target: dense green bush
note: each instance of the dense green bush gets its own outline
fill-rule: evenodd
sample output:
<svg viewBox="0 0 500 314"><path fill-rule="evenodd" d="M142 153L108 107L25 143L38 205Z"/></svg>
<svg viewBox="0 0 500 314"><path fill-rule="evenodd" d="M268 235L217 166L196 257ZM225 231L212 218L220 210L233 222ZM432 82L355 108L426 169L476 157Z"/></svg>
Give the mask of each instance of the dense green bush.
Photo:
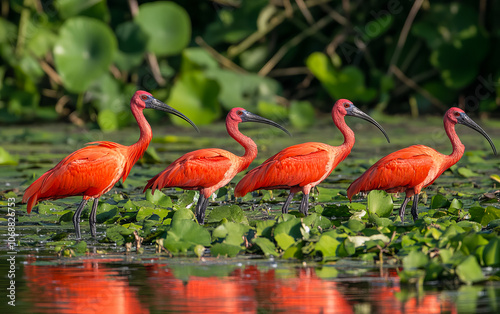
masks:
<svg viewBox="0 0 500 314"><path fill-rule="evenodd" d="M313 122L315 109L329 111L333 99L348 98L360 105L389 113L410 112L441 112L453 105L461 105L469 111L487 113L496 111L500 64L496 57L499 47L500 25L497 18L500 4L493 1L410 1L258 0L164 1L13 0L3 1L0 22L0 118L3 122L66 119L78 124L94 122L103 130L112 130L128 124L131 120L127 104L135 89L145 89L182 111L199 125L219 119L232 107L241 106L265 116L280 120L287 119L296 127L306 127Z"/></svg>

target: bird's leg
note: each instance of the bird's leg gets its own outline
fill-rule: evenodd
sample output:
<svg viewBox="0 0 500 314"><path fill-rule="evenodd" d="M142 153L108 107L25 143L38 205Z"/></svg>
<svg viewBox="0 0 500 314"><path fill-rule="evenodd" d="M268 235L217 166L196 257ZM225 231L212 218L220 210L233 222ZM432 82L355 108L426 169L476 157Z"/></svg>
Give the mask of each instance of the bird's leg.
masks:
<svg viewBox="0 0 500 314"><path fill-rule="evenodd" d="M198 203L196 207L196 217L199 224L202 225L204 224L205 212L208 205L209 198L205 198L205 196L201 193L200 192L200 197L198 201Z"/></svg>
<svg viewBox="0 0 500 314"><path fill-rule="evenodd" d="M282 212L283 214L287 214L288 212L288 208L295 194L296 193L290 192L289 195L282 208Z"/></svg>
<svg viewBox="0 0 500 314"><path fill-rule="evenodd" d="M81 238L80 227L80 217L83 210L88 201L87 199L83 199L73 216L73 222L77 239L79 239Z"/></svg>
<svg viewBox="0 0 500 314"><path fill-rule="evenodd" d="M413 204L411 209L411 213L413 217L413 219L415 222L418 218L418 208L419 194L415 194L413 197Z"/></svg>
<svg viewBox="0 0 500 314"><path fill-rule="evenodd" d="M309 195L310 194L303 194L302 200L301 203L299 210L302 213L306 216L308 215L309 196Z"/></svg>
<svg viewBox="0 0 500 314"><path fill-rule="evenodd" d="M96 214L99 201L99 198L95 198L93 202L93 204L90 216L89 215L89 220L90 230L92 237L96 238Z"/></svg>
<svg viewBox="0 0 500 314"><path fill-rule="evenodd" d="M399 210L399 215L402 223L404 224L404 219L405 209L410 199L409 197L406 197L401 206Z"/></svg>

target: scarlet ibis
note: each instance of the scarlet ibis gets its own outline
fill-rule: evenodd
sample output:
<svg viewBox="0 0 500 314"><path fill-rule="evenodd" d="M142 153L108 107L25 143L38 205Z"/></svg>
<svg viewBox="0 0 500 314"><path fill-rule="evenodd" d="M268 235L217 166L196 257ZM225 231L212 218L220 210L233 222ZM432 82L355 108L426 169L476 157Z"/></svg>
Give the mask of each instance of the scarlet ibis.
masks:
<svg viewBox="0 0 500 314"><path fill-rule="evenodd" d="M455 124L462 124L476 130L488 140L495 154L496 154L496 149L492 141L486 132L469 117L463 110L453 107L448 110L444 116L444 127L454 149L450 155L444 155L429 147L422 145L414 145L394 152L382 158L372 166L349 186L347 193L349 200L358 193L374 190L384 190L390 193L395 193L406 192L406 197L399 210L399 215L403 223L406 205L413 195L413 203L411 211L414 221L418 218L418 206L419 194L423 188L430 185L447 169L459 161L463 154L465 148L456 134L455 129Z"/></svg>
<svg viewBox="0 0 500 314"><path fill-rule="evenodd" d="M112 142L102 141L88 143L93 145L82 148L74 152L61 161L54 167L41 176L26 189L22 201L27 204L27 210L29 214L35 204L43 200L64 198L71 196L83 196L83 200L78 207L73 217L73 222L77 238L81 238L80 227L80 216L85 206L89 200L94 200L91 213L89 217L90 230L93 237L96 237L96 212L99 198L111 189L120 178L125 181L133 166L146 150L152 138L152 130L143 114L143 109L150 108L164 111L175 115L185 120L198 130L194 123L181 113L155 98L150 93L143 91L137 91L131 100L131 110L140 128L140 136L138 142L130 146L126 146Z"/></svg>
<svg viewBox="0 0 500 314"><path fill-rule="evenodd" d="M350 100L340 99L334 104L331 115L334 123L344 136L344 143L337 147L331 146L323 143L311 142L295 145L284 149L267 160L261 165L247 173L235 187L235 197L241 197L252 191L262 189L290 189L290 193L282 208L282 213L287 213L291 201L295 193L302 191L303 195L299 211L305 215L308 214L309 191L329 176L335 167L348 156L355 142L354 132L347 126L344 119L345 115L361 118L370 122L380 129L389 143L389 139L383 128L372 118L356 107Z"/></svg>
<svg viewBox="0 0 500 314"><path fill-rule="evenodd" d="M157 189L161 189L165 187L178 187L187 190L198 190L200 194L198 202L196 206L196 215L197 219L200 224L204 223L205 212L208 205L208 199L216 190L230 182L235 175L247 168L257 155L257 147L253 140L241 133L238 128L239 123L246 122L257 122L271 125L280 129L289 135L291 134L283 127L273 121L264 118L250 112L242 108L233 108L228 114L226 118L226 127L229 135L245 148L245 152L243 156L237 156L225 150L214 148L196 150L188 153L177 159L164 170L148 181L144 191L151 187L153 193Z"/></svg>

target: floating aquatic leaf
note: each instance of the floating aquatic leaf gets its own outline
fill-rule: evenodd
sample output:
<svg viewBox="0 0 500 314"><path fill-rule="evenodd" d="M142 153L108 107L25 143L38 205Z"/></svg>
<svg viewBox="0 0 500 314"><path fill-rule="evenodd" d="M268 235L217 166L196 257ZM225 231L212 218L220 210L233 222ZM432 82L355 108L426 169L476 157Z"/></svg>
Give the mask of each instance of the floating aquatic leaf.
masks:
<svg viewBox="0 0 500 314"><path fill-rule="evenodd" d="M276 251L276 247L273 242L266 238L259 237L257 238L252 239L252 243L258 246L262 251L266 257L273 256L279 256L279 255Z"/></svg>
<svg viewBox="0 0 500 314"><path fill-rule="evenodd" d="M248 220L240 207L236 205L228 205L224 206L218 206L213 209L205 220L207 223L211 223L220 222L223 218L233 222L242 223L248 225Z"/></svg>
<svg viewBox="0 0 500 314"><path fill-rule="evenodd" d="M456 272L460 280L465 283L469 284L481 281L485 279L480 266L475 256L470 255L462 262L456 267Z"/></svg>
<svg viewBox="0 0 500 314"><path fill-rule="evenodd" d="M168 231L166 240L163 242L166 249L173 253L185 253L190 250L193 250L196 245L202 245L206 247L210 246L210 234L207 230L192 220L184 219L173 219L170 231Z"/></svg>
<svg viewBox="0 0 500 314"><path fill-rule="evenodd" d="M393 203L391 195L384 191L374 190L369 192L367 199L367 204L369 214L376 214L380 217L388 217L391 215L393 208Z"/></svg>

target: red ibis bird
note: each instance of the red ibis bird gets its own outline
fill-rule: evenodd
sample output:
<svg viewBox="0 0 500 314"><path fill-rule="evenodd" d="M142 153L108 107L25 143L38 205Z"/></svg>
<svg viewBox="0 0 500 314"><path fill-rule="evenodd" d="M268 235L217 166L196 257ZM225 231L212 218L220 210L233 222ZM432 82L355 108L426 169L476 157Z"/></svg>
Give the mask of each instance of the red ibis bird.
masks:
<svg viewBox="0 0 500 314"><path fill-rule="evenodd" d="M389 142L389 138L383 128L372 118L357 108L350 100L340 99L334 105L332 109L332 118L334 123L344 136L344 143L336 147L321 143L311 142L295 145L284 149L267 160L261 165L247 173L240 181L235 188L235 197L241 197L254 190L265 189L269 190L278 189L289 189L290 193L282 208L282 213L287 213L291 201L296 193L301 191L303 195L299 211L307 216L310 190L328 177L336 166L348 156L355 142L354 132L347 125L344 119L345 115L361 118L370 122L380 129Z"/></svg>
<svg viewBox="0 0 500 314"><path fill-rule="evenodd" d="M444 155L429 147L422 145L414 145L394 152L382 158L372 166L362 175L351 184L347 190L348 198L351 200L353 196L360 192L365 192L373 190L383 190L390 193L396 193L405 192L406 196L399 210L400 222L404 222L405 207L413 195L413 203L411 211L414 220L418 219L418 206L419 194L423 188L430 185L447 169L459 161L463 154L465 148L456 134L455 129L455 124L462 124L471 128L482 134L489 142L496 155L496 149L492 141L485 131L470 118L463 110L454 107L449 109L444 116L444 127L454 149L450 155Z"/></svg>
<svg viewBox="0 0 500 314"><path fill-rule="evenodd" d="M77 238L81 238L80 227L80 216L85 206L89 200L94 200L89 220L91 235L96 237L96 213L99 198L111 189L119 179L125 181L133 166L146 150L152 138L152 130L143 113L143 109L150 108L164 111L175 115L185 120L198 130L192 121L179 112L155 98L150 93L143 91L137 91L131 99L131 110L139 126L140 132L139 140L131 146L126 146L112 142L102 141L88 143L93 145L82 148L69 155L35 181L26 189L22 201L27 204L27 210L29 214L32 209L40 200L58 199L73 196L83 196L83 200L78 207L73 217L73 222Z"/></svg>
<svg viewBox="0 0 500 314"><path fill-rule="evenodd" d="M242 108L233 108L228 114L226 118L226 127L229 135L244 147L245 151L244 155L240 157L225 150L214 148L202 149L190 152L177 159L164 170L148 181L144 191L151 188L153 193L156 189L161 189L165 187L178 187L187 190L198 190L200 194L198 202L196 206L196 216L199 223L203 224L209 197L218 189L229 183L236 174L248 168L257 155L257 147L253 140L241 133L238 128L239 123L246 122L257 122L271 125L280 129L289 135L291 134L283 127L273 121L264 118L250 112Z"/></svg>

